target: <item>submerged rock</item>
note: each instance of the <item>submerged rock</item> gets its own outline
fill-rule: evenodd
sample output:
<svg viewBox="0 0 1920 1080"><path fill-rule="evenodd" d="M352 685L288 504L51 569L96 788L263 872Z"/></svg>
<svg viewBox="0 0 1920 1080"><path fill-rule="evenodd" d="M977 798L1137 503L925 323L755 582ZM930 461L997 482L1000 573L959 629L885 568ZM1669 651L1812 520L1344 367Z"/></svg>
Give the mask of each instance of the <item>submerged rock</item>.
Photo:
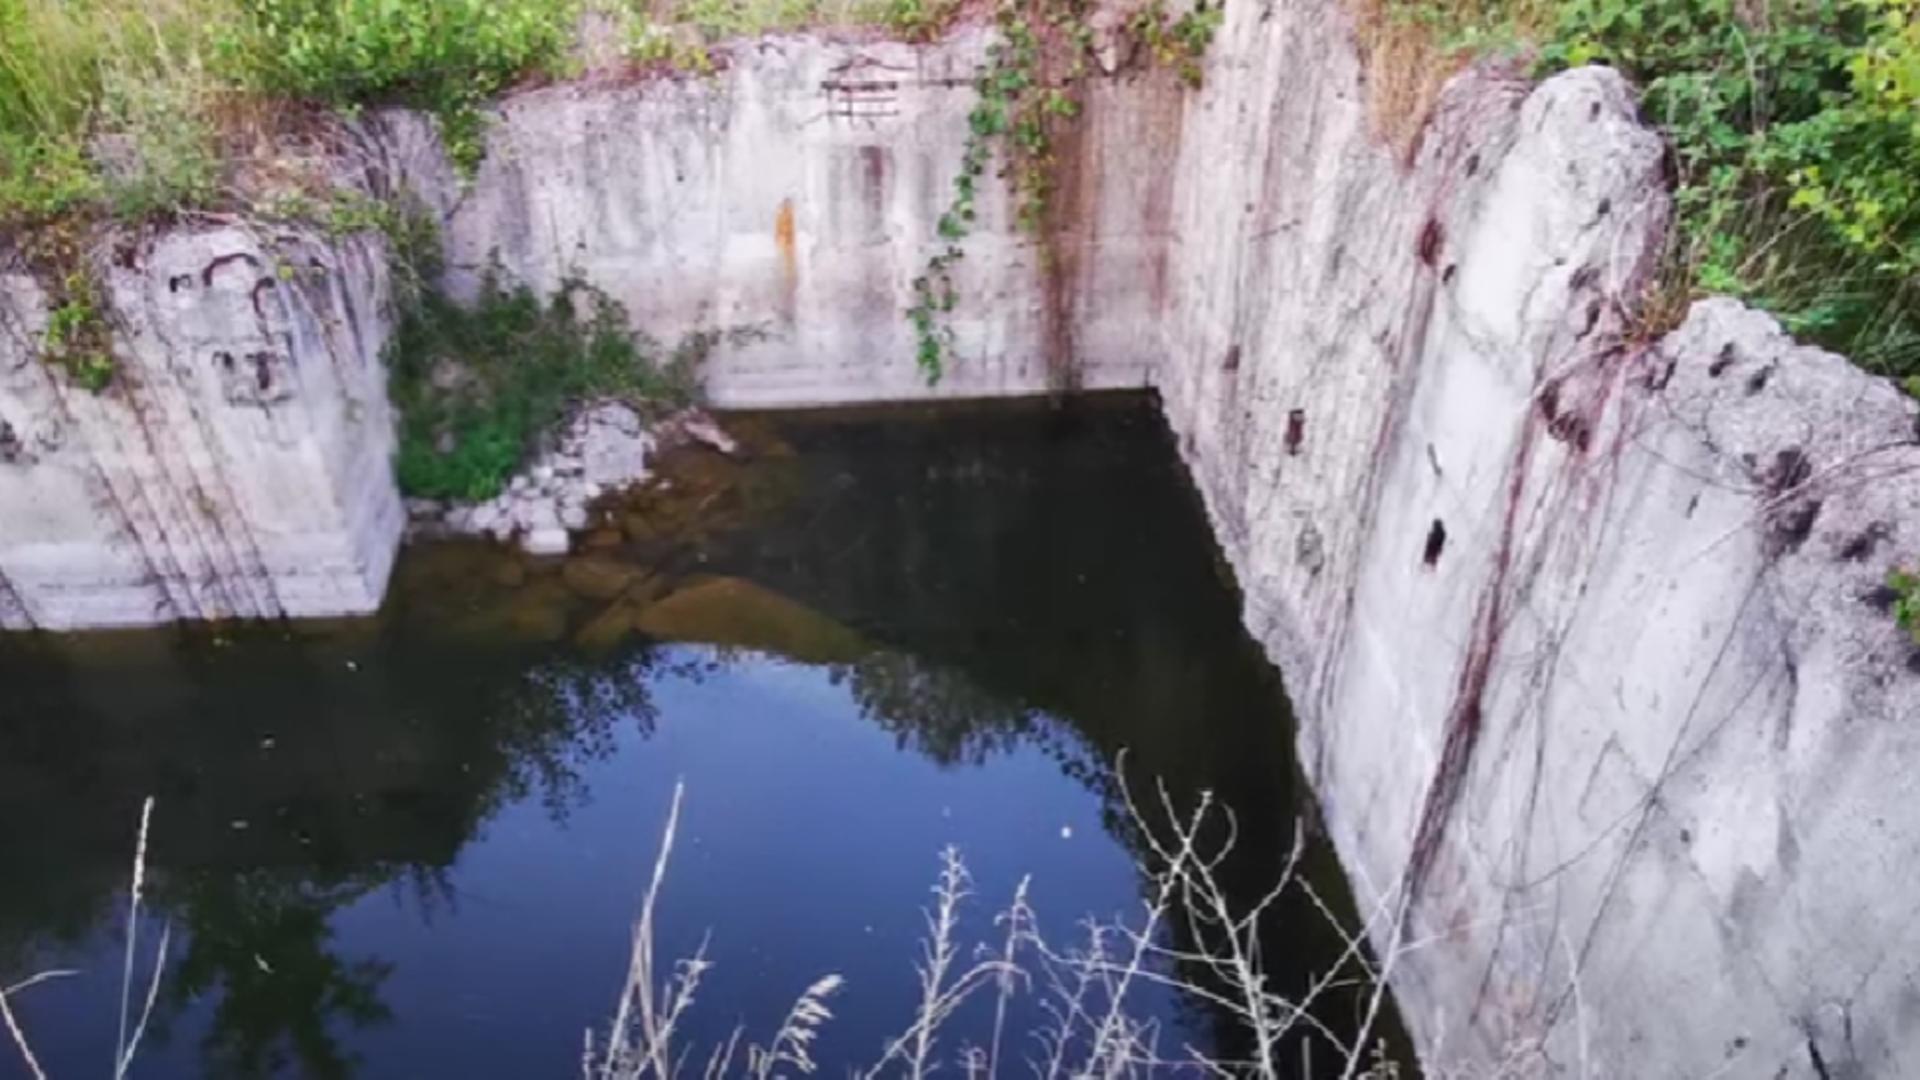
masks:
<svg viewBox="0 0 1920 1080"><path fill-rule="evenodd" d="M747 649L779 655L807 664L850 663L871 651L864 639L850 628L802 604L738 577L700 579L646 608L634 624L641 631L658 639Z"/></svg>
<svg viewBox="0 0 1920 1080"><path fill-rule="evenodd" d="M563 568L561 576L566 585L576 593L589 599L610 600L619 596L645 572L641 568L609 557L593 555L576 557L569 560Z"/></svg>
<svg viewBox="0 0 1920 1080"><path fill-rule="evenodd" d="M617 646L635 631L635 610L623 602L615 602L585 624L575 635L574 643L581 648L590 652L606 652Z"/></svg>
<svg viewBox="0 0 1920 1080"><path fill-rule="evenodd" d="M579 646L592 652L603 652L611 649L639 630L639 622L648 607L668 589L666 578L659 575L641 572L616 598L577 632L573 641Z"/></svg>

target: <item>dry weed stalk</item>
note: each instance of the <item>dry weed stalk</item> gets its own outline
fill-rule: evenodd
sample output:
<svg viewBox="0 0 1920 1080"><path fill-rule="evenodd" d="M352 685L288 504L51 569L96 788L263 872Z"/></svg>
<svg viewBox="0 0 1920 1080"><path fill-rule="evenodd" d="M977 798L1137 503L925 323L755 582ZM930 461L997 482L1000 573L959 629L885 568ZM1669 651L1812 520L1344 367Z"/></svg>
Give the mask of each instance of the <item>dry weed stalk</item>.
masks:
<svg viewBox="0 0 1920 1080"><path fill-rule="evenodd" d="M164 920L138 1016L132 1015L139 921L146 879L146 865L151 819L156 800L148 796L141 809L130 885L123 973L113 1073L114 1080L123 1080L128 1075L154 1009L170 945L171 924ZM0 1017L34 1080L46 1080L46 1075L10 1005L10 999L21 992L46 981L77 975L77 970L47 970L0 990ZM129 1018L134 1022L129 1032Z"/></svg>
<svg viewBox="0 0 1920 1080"><path fill-rule="evenodd" d="M1029 900L1029 880L1021 880L1008 907L995 917L996 942L975 948L970 963L962 939L965 903L973 896L973 880L956 848L943 849L916 968L919 990L913 1018L870 1066L851 1071L860 1080L900 1077L923 1080L943 1068L955 1067L972 1080L995 1080L1006 1065L1009 1009L1025 993L1045 1022L1021 1034L1039 1050L1026 1064L1041 1080L1130 1078L1174 1069L1277 1080L1283 1044L1291 1034L1307 1033L1332 1045L1348 1080L1382 1080L1396 1074L1373 1038L1399 936L1383 964L1371 960L1369 930L1402 925L1399 902L1384 900L1363 927L1349 931L1298 873L1305 842L1297 831L1278 881L1251 909L1232 903L1219 872L1238 835L1232 815L1207 792L1184 814L1160 785L1156 818L1172 823L1161 831L1129 796L1126 806L1155 866L1141 909L1132 919L1084 921L1085 942L1058 950L1044 939ZM670 985L653 989L655 915L685 789L677 784L652 880L643 901L625 985L606 1045L597 1050L588 1034L586 1080L673 1080L683 1065L669 1041L707 964L704 944ZM767 1047L752 1046L741 1061L739 1029L708 1053L702 1078L768 1080L784 1071L814 1073L813 1043L832 1015L825 1002L844 985L839 975L830 975L807 987ZM1302 890L1339 935L1343 947L1335 963L1295 998L1271 990L1260 926L1289 890ZM1141 990L1149 986L1168 988L1218 1007L1240 1020L1253 1038L1250 1060L1223 1062L1190 1045L1176 1059L1161 1056L1159 1022L1139 1014ZM1369 989L1358 1030L1342 1035L1315 1017L1315 1007L1326 994L1360 985ZM949 1055L940 1043L964 1005L984 993L992 993L991 1025L984 1046L964 1041ZM1175 920L1182 919L1191 945L1174 944ZM1224 824L1224 839L1208 841Z"/></svg>
<svg viewBox="0 0 1920 1080"><path fill-rule="evenodd" d="M1523 49L1539 36L1539 28L1550 25L1554 13L1548 0L1349 0L1348 5L1365 74L1370 116L1375 133L1409 161L1447 81L1479 58L1478 51L1465 43L1472 39L1507 39L1513 48Z"/></svg>

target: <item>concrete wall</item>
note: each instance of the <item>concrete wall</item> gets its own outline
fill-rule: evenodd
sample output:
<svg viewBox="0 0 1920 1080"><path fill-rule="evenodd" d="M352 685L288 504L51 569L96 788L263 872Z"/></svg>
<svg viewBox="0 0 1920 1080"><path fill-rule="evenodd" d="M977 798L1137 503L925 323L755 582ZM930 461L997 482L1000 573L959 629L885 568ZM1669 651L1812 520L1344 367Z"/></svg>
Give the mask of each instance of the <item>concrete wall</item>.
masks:
<svg viewBox="0 0 1920 1080"><path fill-rule="evenodd" d="M372 611L380 602L403 521L390 463L394 437L380 356L387 332L385 258L381 244L366 239L342 244L221 227L102 237L95 255L113 326L118 375L105 393L90 394L38 359L49 313L36 278L16 263L0 275L0 627L58 629L146 625L174 620L334 615Z"/></svg>
<svg viewBox="0 0 1920 1080"><path fill-rule="evenodd" d="M544 289L577 274L624 302L635 324L668 344L695 329L742 331L743 339L717 354L707 373L708 392L718 405L796 405L1147 385L1157 354L1180 98L1173 79L1136 72L1096 85L1086 123L1064 144L1062 218L1073 223L1048 264L1041 248L1013 227L1006 185L985 178L977 228L954 275L962 299L952 318L958 356L933 388L914 364L916 339L903 313L914 301L912 282L943 247L935 226L950 206L977 96L972 83L989 38L977 28L932 48L880 41L771 38L732 47L718 76L591 80L520 93L502 103L478 174L469 185L456 180L418 119L390 114L377 122L393 170L443 211L453 291L471 295L489 264Z"/></svg>
<svg viewBox="0 0 1920 1080"><path fill-rule="evenodd" d="M1456 1075L1895 1077L1920 1054L1920 905L1906 869L1920 863L1920 654L1887 614L1881 582L1920 542L1920 450L1914 402L1834 356L1794 345L1771 319L1722 300L1699 305L1676 333L1649 341L1626 307L1660 245L1668 212L1659 142L1637 124L1630 91L1608 72L1576 71L1534 90L1480 74L1455 82L1409 164L1368 136L1363 82L1336 5L1236 5L1184 127L1170 302L1157 385L1246 596L1246 622L1284 669L1302 719L1301 753L1383 953L1395 954L1394 987L1429 1065Z"/></svg>

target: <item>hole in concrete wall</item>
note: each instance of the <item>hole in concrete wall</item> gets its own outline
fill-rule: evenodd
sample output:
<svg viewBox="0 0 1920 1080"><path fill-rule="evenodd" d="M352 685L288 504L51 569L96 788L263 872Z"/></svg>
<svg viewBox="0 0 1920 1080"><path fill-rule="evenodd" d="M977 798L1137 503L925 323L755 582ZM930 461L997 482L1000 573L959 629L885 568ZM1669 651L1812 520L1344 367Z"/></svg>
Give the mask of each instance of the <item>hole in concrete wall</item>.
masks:
<svg viewBox="0 0 1920 1080"><path fill-rule="evenodd" d="M256 318L265 319L262 301L263 295L271 292L277 288L277 283L275 279L270 277L260 277L250 291L250 301Z"/></svg>
<svg viewBox="0 0 1920 1080"><path fill-rule="evenodd" d="M1789 447L1777 452L1772 461L1756 477L1770 495L1777 496L1798 487L1811 478L1813 471L1812 463L1800 447Z"/></svg>
<svg viewBox="0 0 1920 1080"><path fill-rule="evenodd" d="M0 463L10 464L18 461L22 453L22 445L17 433L9 422L0 419Z"/></svg>
<svg viewBox="0 0 1920 1080"><path fill-rule="evenodd" d="M1237 343L1228 348L1223 364L1223 369L1230 372L1237 371L1240 365L1241 353L1241 348Z"/></svg>
<svg viewBox="0 0 1920 1080"><path fill-rule="evenodd" d="M1841 561L1862 562L1874 554L1882 542L1890 538L1891 528L1884 522L1873 522L1863 531L1847 540L1838 551L1838 557Z"/></svg>
<svg viewBox="0 0 1920 1080"><path fill-rule="evenodd" d="M1423 554L1423 565L1430 569L1436 567L1444 551L1447 541L1447 531L1443 522L1439 519L1435 519L1426 537Z"/></svg>
<svg viewBox="0 0 1920 1080"><path fill-rule="evenodd" d="M1597 208L1597 217L1604 218L1610 215L1612 208L1612 202L1610 198L1603 198Z"/></svg>
<svg viewBox="0 0 1920 1080"><path fill-rule="evenodd" d="M1890 615L1895 605L1901 598L1901 593L1885 583L1880 583L1859 595L1861 603L1883 615Z"/></svg>
<svg viewBox="0 0 1920 1080"><path fill-rule="evenodd" d="M1551 425L1559 418L1559 400L1560 384L1558 379L1550 380L1542 387L1537 396L1537 406L1542 417Z"/></svg>
<svg viewBox="0 0 1920 1080"><path fill-rule="evenodd" d="M1294 408L1288 413L1285 441L1286 452L1290 456L1298 456L1303 446L1306 417L1305 409Z"/></svg>
<svg viewBox="0 0 1920 1080"><path fill-rule="evenodd" d="M170 293L178 294L183 288L191 288L193 280L191 274L179 274L170 276L168 280L168 286Z"/></svg>
<svg viewBox="0 0 1920 1080"><path fill-rule="evenodd" d="M1810 537L1823 507L1821 500L1810 499L1776 513L1771 520L1766 546L1770 554L1774 557L1797 552Z"/></svg>
<svg viewBox="0 0 1920 1080"><path fill-rule="evenodd" d="M223 267L231 263L244 262L257 270L260 265L259 260L248 252L234 252L215 257L203 269L201 275L203 287L210 287L216 273Z"/></svg>
<svg viewBox="0 0 1920 1080"><path fill-rule="evenodd" d="M1417 254L1421 261L1429 267L1436 267L1438 257L1444 242L1444 228L1437 218L1429 217L1423 226L1417 245Z"/></svg>
<svg viewBox="0 0 1920 1080"><path fill-rule="evenodd" d="M1709 376L1717 378L1723 374L1734 363L1737 358L1735 345L1731 341L1723 347L1718 356L1710 365L1708 369Z"/></svg>
<svg viewBox="0 0 1920 1080"><path fill-rule="evenodd" d="M1465 165L1465 172L1468 177L1472 177L1478 174L1481 162L1480 156L1477 153L1470 156Z"/></svg>
<svg viewBox="0 0 1920 1080"><path fill-rule="evenodd" d="M1748 395L1757 394L1766 388L1769 382L1774 369L1770 366L1757 369L1747 380L1745 386L1745 390Z"/></svg>
<svg viewBox="0 0 1920 1080"><path fill-rule="evenodd" d="M224 372L231 373L235 370L236 362L232 354L224 351L214 353L214 358Z"/></svg>

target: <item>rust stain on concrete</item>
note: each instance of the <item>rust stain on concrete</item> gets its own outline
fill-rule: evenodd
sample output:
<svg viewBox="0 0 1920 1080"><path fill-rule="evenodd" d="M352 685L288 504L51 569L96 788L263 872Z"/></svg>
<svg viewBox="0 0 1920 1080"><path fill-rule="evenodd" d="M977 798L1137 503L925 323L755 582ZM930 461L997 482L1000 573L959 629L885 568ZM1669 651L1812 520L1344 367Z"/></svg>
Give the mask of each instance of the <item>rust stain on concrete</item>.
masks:
<svg viewBox="0 0 1920 1080"><path fill-rule="evenodd" d="M775 239L780 255L782 266L781 305L786 321L792 322L796 315L797 303L798 273L795 209L792 198L782 200L776 216L775 229Z"/></svg>
<svg viewBox="0 0 1920 1080"><path fill-rule="evenodd" d="M796 230L794 205L790 198L782 201L776 216L775 237L788 279L794 279L797 275Z"/></svg>

